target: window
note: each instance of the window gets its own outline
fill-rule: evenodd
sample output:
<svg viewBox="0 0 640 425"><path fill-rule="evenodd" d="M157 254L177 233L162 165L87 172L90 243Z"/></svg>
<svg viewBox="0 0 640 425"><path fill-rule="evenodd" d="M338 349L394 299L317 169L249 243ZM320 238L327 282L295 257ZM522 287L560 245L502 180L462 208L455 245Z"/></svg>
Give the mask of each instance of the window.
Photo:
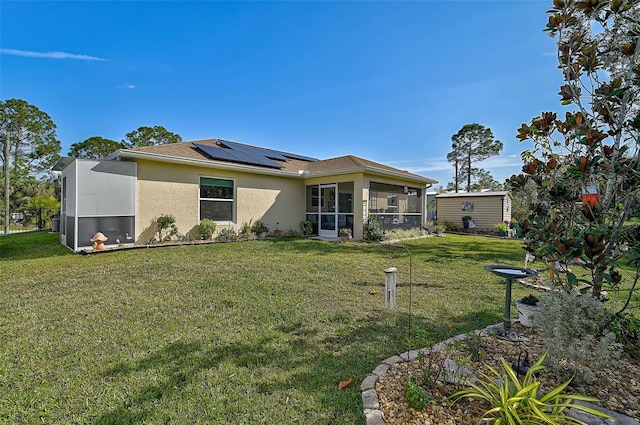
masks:
<svg viewBox="0 0 640 425"><path fill-rule="evenodd" d="M205 219L209 219L215 221L233 221L234 199L234 184L233 180L202 177L200 179L200 191L199 195L200 211L200 220Z"/></svg>
<svg viewBox="0 0 640 425"><path fill-rule="evenodd" d="M407 229L421 226L423 204L422 189L405 185L404 186L375 182L370 182L369 191L369 204L368 215L376 215L382 224L384 229L403 228Z"/></svg>

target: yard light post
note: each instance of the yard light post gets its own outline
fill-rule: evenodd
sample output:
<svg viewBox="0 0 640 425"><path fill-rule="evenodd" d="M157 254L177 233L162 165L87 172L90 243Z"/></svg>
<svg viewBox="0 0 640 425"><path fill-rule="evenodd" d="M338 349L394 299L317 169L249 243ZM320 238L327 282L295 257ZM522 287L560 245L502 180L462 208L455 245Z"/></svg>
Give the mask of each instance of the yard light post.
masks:
<svg viewBox="0 0 640 425"><path fill-rule="evenodd" d="M2 138L4 150L3 149L4 160L3 162L4 174L4 234L7 235L9 231L9 220L10 214L9 209L10 205L9 200L9 190L10 186L9 171L9 159L10 149L9 142L10 144L9 132L7 131L6 135L0 135L1 140Z"/></svg>
<svg viewBox="0 0 640 425"><path fill-rule="evenodd" d="M392 259L393 255L396 250L405 250L409 255L409 305L408 332L410 344L411 344L412 330L412 255L410 251L407 247L400 245L389 245L391 249L389 256L390 259ZM409 347L410 350L413 347ZM395 289L394 294L395 296Z"/></svg>
<svg viewBox="0 0 640 425"><path fill-rule="evenodd" d="M385 303L388 308L395 309L396 307L396 276L397 268L393 267L385 269Z"/></svg>

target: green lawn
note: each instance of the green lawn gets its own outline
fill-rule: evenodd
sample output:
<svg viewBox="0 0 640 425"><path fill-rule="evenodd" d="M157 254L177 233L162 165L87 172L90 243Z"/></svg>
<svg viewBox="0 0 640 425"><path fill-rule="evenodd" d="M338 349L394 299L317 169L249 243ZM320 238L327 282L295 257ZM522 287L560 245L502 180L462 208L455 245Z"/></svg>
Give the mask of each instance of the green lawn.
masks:
<svg viewBox="0 0 640 425"><path fill-rule="evenodd" d="M0 423L36 424L179 424L364 424L359 384L383 359L417 346L425 346L449 336L502 321L505 283L482 268L489 263L521 265L525 253L516 240L450 235L404 242L412 252L413 284L409 290L409 255L398 250L391 259L389 246L360 243L331 243L305 239L260 241L118 251L89 256L73 254L57 243L57 234L40 233L0 236ZM398 309L391 313L384 306L384 269L393 266L399 269ZM349 389L337 390L336 382L353 377L358 383ZM519 285L515 285L514 298L528 292ZM409 294L412 300L412 327L409 333Z"/></svg>

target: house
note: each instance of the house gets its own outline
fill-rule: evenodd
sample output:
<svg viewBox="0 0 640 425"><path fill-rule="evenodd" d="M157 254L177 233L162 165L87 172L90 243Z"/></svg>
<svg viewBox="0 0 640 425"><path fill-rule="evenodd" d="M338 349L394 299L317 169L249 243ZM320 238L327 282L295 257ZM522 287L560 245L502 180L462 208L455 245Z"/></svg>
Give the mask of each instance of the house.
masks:
<svg viewBox="0 0 640 425"><path fill-rule="evenodd" d="M512 202L511 194L506 191L485 191L483 192L449 193L438 194L435 198L436 200L436 210L437 220L441 225L445 221L449 221L460 227L464 226L462 218L465 216L471 216L477 229L489 230L494 230L494 225L501 222L511 222Z"/></svg>
<svg viewBox="0 0 640 425"><path fill-rule="evenodd" d="M173 215L180 231L185 234L206 218L213 220L221 227L237 228L246 222L260 220L266 223L270 231L298 229L301 221L308 220L313 224L314 233L323 238L337 239L339 229L345 227L352 229L354 239L362 239L364 223L371 214L377 216L385 228L421 226L425 219L425 191L435 180L351 155L321 160L301 155L217 139L195 141L119 150L103 160L61 158L52 170L61 172L61 242L76 251L91 247L90 238L97 232L102 232L108 239L105 245L132 242L145 243L155 235L154 219L163 214Z"/></svg>

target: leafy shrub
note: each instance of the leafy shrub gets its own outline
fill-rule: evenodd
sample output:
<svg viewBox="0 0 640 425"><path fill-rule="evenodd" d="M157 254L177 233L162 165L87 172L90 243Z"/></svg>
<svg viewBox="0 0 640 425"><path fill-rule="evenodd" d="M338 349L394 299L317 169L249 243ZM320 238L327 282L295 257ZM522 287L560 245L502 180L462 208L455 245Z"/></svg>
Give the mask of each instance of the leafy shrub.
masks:
<svg viewBox="0 0 640 425"><path fill-rule="evenodd" d="M483 344L482 337L479 333L473 332L467 332L465 338L457 342L461 351L470 357L473 361L478 362L482 360L486 354Z"/></svg>
<svg viewBox="0 0 640 425"><path fill-rule="evenodd" d="M257 236L263 233L267 233L269 231L268 228L264 222L260 220L256 220L251 226L251 232Z"/></svg>
<svg viewBox="0 0 640 425"><path fill-rule="evenodd" d="M534 318L534 324L540 327L540 332L545 344L549 349L549 357L548 368L555 373L559 382L573 377L575 384L589 384L596 380L598 371L610 364L620 357L621 351L621 345L616 342L616 335L607 328L612 322L612 316L604 307L602 302L590 295L582 295L575 290L569 292L565 291L540 297L541 312Z"/></svg>
<svg viewBox="0 0 640 425"><path fill-rule="evenodd" d="M236 232L235 228L222 228L216 237L216 240L219 241L224 242L228 242L237 240L238 236L237 232Z"/></svg>
<svg viewBox="0 0 640 425"><path fill-rule="evenodd" d="M497 231L506 233L508 230L508 226L506 223L502 222L500 223L496 223L494 226Z"/></svg>
<svg viewBox="0 0 640 425"><path fill-rule="evenodd" d="M413 228L411 229L395 229L389 232L385 232L384 239L390 240L401 239L409 239L413 238L422 237L426 235L425 231L421 228Z"/></svg>
<svg viewBox="0 0 640 425"><path fill-rule="evenodd" d="M432 397L428 391L421 387L418 383L419 375L411 375L405 382L404 388L407 399L411 407L416 410L424 410L428 405Z"/></svg>
<svg viewBox="0 0 640 425"><path fill-rule="evenodd" d="M616 333L618 342L619 342L625 347L625 351L634 357L640 360L640 319L627 312L626 312L615 319L614 325L614 329Z"/></svg>
<svg viewBox="0 0 640 425"><path fill-rule="evenodd" d="M384 239L384 231L380 222L377 216L370 215L367 219L364 225L363 230L363 239L367 241L380 241Z"/></svg>
<svg viewBox="0 0 640 425"><path fill-rule="evenodd" d="M457 225L453 222L448 220L444 220L443 224L446 231L453 231L457 230Z"/></svg>
<svg viewBox="0 0 640 425"><path fill-rule="evenodd" d="M241 239L249 239L252 233L251 229L252 229L251 219L249 222L243 221L237 233L237 237Z"/></svg>
<svg viewBox="0 0 640 425"><path fill-rule="evenodd" d="M351 236L352 232L350 228L344 227L346 228L340 228L338 232L339 236Z"/></svg>
<svg viewBox="0 0 640 425"><path fill-rule="evenodd" d="M312 221L304 220L300 222L300 230L303 236L304 235L311 235L313 232L313 224L310 222Z"/></svg>
<svg viewBox="0 0 640 425"><path fill-rule="evenodd" d="M427 224L424 226L425 230L431 234L435 234L440 235L444 233L446 229L445 225Z"/></svg>
<svg viewBox="0 0 640 425"><path fill-rule="evenodd" d="M293 238L300 237L301 235L299 231L292 229L290 229L285 232L284 232L282 236L288 238Z"/></svg>
<svg viewBox="0 0 640 425"><path fill-rule="evenodd" d="M488 366L493 376L482 374L482 378L475 383L469 383L471 388L459 391L452 396L454 401L464 398L471 398L484 400L490 403L491 409L484 413L484 418L494 419L491 423L497 425L524 424L565 424L586 425L584 422L564 415L564 411L569 408L580 410L605 418L611 418L607 415L584 405L574 403L577 401L598 401L592 398L575 394L568 394L564 391L571 381L566 381L545 394L540 391L540 384L535 375L543 368L542 364L547 354L546 352L526 373L521 383L516 374L506 361L501 357L502 374L493 368Z"/></svg>
<svg viewBox="0 0 640 425"><path fill-rule="evenodd" d="M178 234L178 229L175 223L176 221L175 217L171 215L162 215L155 219L157 235L160 242L167 241L171 240L172 237Z"/></svg>
<svg viewBox="0 0 640 425"><path fill-rule="evenodd" d="M631 246L636 246L640 241L640 223L635 219L624 224L619 236L620 241L627 244Z"/></svg>
<svg viewBox="0 0 640 425"><path fill-rule="evenodd" d="M203 219L198 226L196 236L197 234L198 239L203 240L210 240L215 233L217 225L215 222L209 219Z"/></svg>

